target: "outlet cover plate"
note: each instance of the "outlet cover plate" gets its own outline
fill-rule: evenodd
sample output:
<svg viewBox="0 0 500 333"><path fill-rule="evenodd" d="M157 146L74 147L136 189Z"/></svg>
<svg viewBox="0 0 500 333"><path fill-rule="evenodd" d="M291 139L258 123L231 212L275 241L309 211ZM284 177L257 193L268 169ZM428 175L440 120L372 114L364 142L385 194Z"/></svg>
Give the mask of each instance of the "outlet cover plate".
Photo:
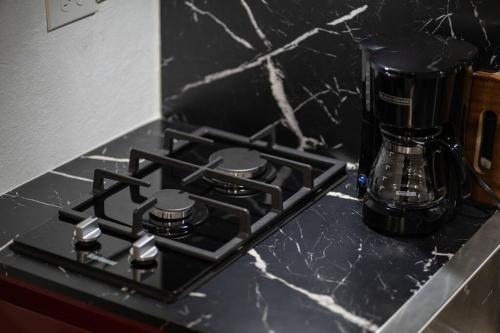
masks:
<svg viewBox="0 0 500 333"><path fill-rule="evenodd" d="M93 14L97 11L98 7L96 0L45 0L47 20L47 30L50 31Z"/></svg>

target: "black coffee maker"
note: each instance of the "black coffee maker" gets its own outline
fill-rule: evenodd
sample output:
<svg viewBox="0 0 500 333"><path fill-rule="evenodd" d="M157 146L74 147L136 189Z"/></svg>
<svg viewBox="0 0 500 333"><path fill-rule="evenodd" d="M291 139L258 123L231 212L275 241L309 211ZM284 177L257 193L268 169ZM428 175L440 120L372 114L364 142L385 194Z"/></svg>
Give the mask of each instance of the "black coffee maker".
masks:
<svg viewBox="0 0 500 333"><path fill-rule="evenodd" d="M358 196L363 199L363 216L365 223L375 229L386 233L403 235L427 233L434 230L448 220L453 215L455 208L468 194L468 189L462 150L463 125L467 110L473 61L477 54L477 49L469 43L455 39L421 33L417 33L397 38L374 37L361 43L363 79L362 143L359 162L358 181Z"/></svg>

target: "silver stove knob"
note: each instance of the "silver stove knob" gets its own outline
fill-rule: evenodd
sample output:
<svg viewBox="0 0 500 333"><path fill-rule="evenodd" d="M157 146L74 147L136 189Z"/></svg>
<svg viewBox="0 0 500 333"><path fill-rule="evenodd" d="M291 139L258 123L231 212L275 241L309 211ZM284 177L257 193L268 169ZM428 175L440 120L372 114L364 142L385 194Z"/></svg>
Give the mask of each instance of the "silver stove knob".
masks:
<svg viewBox="0 0 500 333"><path fill-rule="evenodd" d="M132 244L132 246L129 251L132 261L138 262L142 263L154 260L158 253L158 249L155 245L155 236L146 234Z"/></svg>
<svg viewBox="0 0 500 333"><path fill-rule="evenodd" d="M90 243L95 241L101 236L101 231L98 223L97 222L98 218L92 216L85 219L76 225L73 234L77 241L83 243Z"/></svg>

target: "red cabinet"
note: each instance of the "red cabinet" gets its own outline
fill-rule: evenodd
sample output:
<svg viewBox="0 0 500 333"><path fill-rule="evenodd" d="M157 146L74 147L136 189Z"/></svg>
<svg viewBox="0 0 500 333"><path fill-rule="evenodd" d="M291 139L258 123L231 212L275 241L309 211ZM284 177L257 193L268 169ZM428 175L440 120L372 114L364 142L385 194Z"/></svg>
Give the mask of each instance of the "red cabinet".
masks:
<svg viewBox="0 0 500 333"><path fill-rule="evenodd" d="M49 332L82 333L93 332L97 333L122 332L155 333L160 332L157 328L120 316L84 303L17 280L10 277L0 277L0 315L1 331L10 333Z"/></svg>
<svg viewBox="0 0 500 333"><path fill-rule="evenodd" d="M63 322L20 307L0 300L0 320L2 324L2 331L6 332L15 333L40 332L65 333L88 333L89 331L81 329L72 325Z"/></svg>

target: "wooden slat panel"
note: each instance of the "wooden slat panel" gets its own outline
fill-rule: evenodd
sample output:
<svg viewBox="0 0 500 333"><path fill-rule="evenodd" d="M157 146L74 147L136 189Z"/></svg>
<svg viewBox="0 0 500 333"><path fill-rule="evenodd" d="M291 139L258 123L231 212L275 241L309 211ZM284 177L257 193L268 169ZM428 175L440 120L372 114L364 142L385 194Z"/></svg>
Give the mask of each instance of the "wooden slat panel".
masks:
<svg viewBox="0 0 500 333"><path fill-rule="evenodd" d="M500 196L500 73L479 72L474 73L473 79L470 104L468 117L465 127L465 154L468 161L474 168L477 173L494 189L497 196ZM491 170L482 170L479 166L479 153L481 137L481 130L482 114L486 111L491 111L496 113L497 117L496 132L494 144L494 150ZM480 202L488 204L495 204L486 192L473 182L472 193L472 198Z"/></svg>

